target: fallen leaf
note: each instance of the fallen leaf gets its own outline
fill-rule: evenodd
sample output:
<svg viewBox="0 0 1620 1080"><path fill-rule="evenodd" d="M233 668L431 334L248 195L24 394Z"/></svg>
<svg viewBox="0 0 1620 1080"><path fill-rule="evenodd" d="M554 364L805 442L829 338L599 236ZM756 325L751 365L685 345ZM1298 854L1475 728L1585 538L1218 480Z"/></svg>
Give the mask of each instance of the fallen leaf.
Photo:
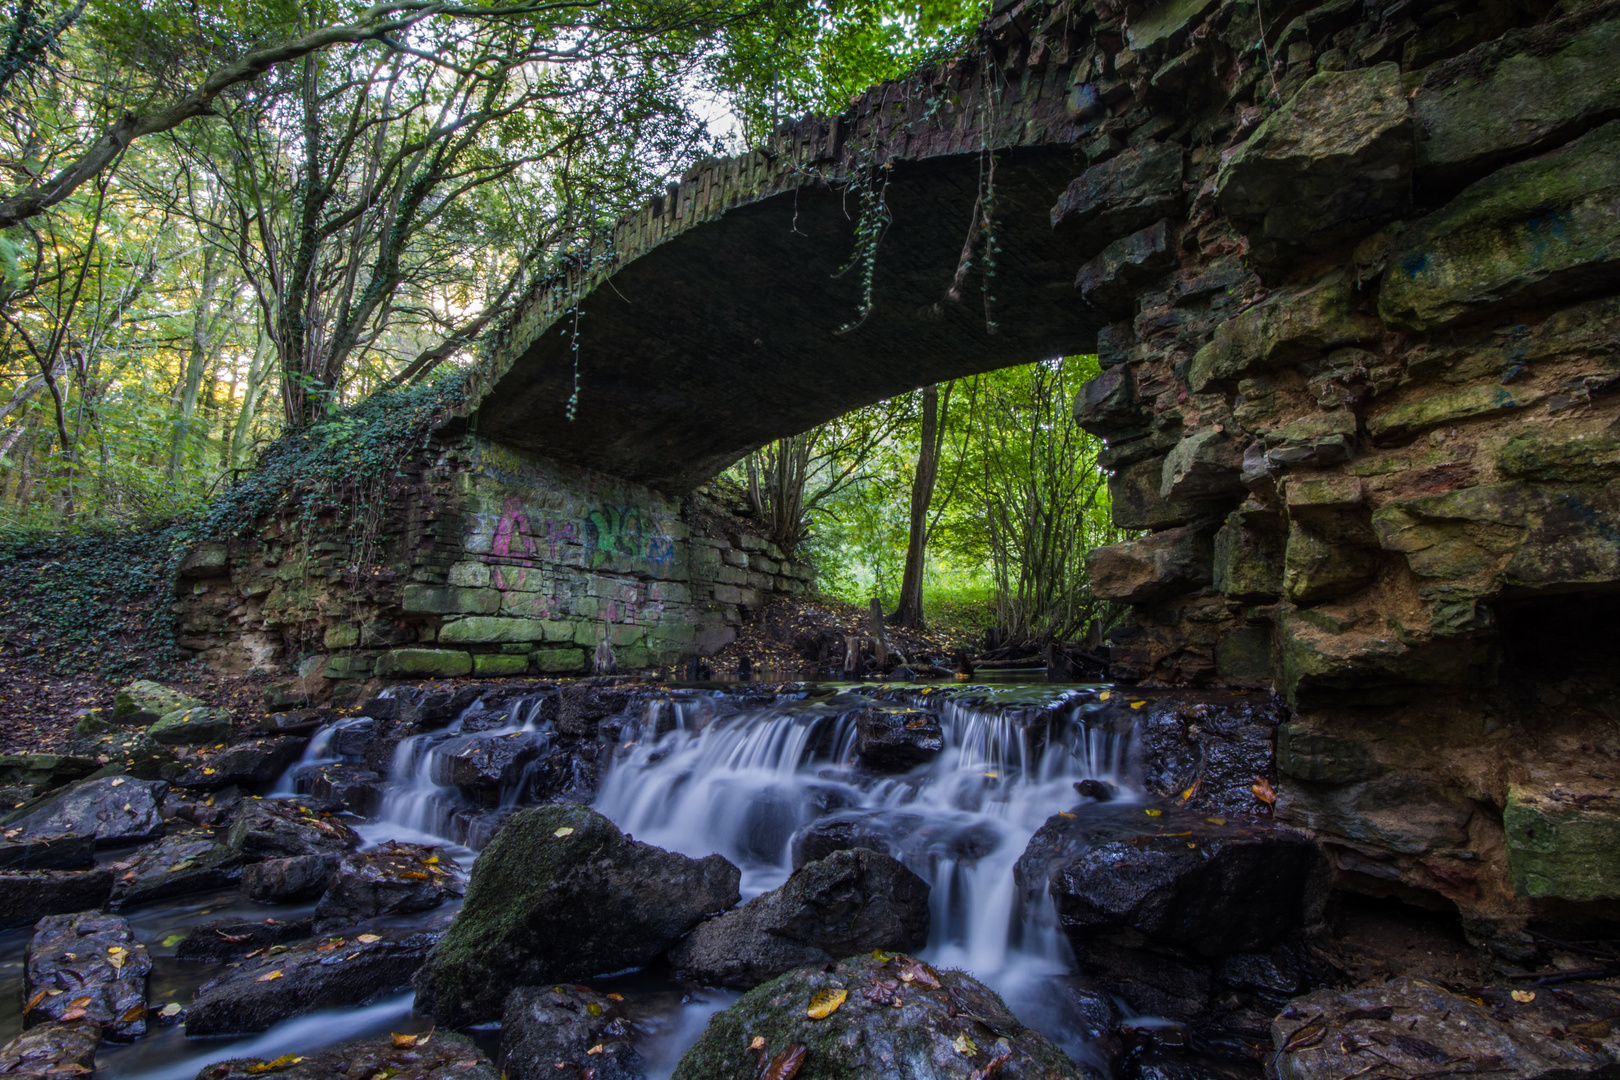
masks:
<svg viewBox="0 0 1620 1080"><path fill-rule="evenodd" d="M1513 990L1510 994L1513 1001L1520 1003L1528 1003L1534 1001L1537 996L1535 991L1525 990Z"/></svg>
<svg viewBox="0 0 1620 1080"><path fill-rule="evenodd" d="M1059 811L1058 816L1068 819L1076 819L1077 815L1073 813L1065 811Z"/></svg>
<svg viewBox="0 0 1620 1080"><path fill-rule="evenodd" d="M339 947L344 944L344 939L340 938L334 938L317 946L315 951L323 953L331 951Z"/></svg>
<svg viewBox="0 0 1620 1080"><path fill-rule="evenodd" d="M926 964L918 960L908 958L900 965L899 978L905 983L915 983L928 989L939 989L941 985L936 972Z"/></svg>
<svg viewBox="0 0 1620 1080"><path fill-rule="evenodd" d="M798 1074L807 1056L807 1047L801 1043L791 1043L772 1059L761 1080L790 1080Z"/></svg>
<svg viewBox="0 0 1620 1080"><path fill-rule="evenodd" d="M408 880L428 880L430 875L421 871L403 871L398 875L402 878Z"/></svg>
<svg viewBox="0 0 1620 1080"><path fill-rule="evenodd" d="M355 940L361 943L368 944L376 942L382 939L378 935L370 934L362 934L357 936Z"/></svg>
<svg viewBox="0 0 1620 1080"><path fill-rule="evenodd" d="M1155 808L1150 808L1143 811L1147 816L1154 817L1162 816L1163 811Z"/></svg>
<svg viewBox="0 0 1620 1080"><path fill-rule="evenodd" d="M838 1010L847 999L848 993L845 988L825 988L813 994L806 1012L809 1019L820 1020L826 1018Z"/></svg>
<svg viewBox="0 0 1620 1080"><path fill-rule="evenodd" d="M219 930L215 930L216 934L225 941L233 943L238 943L250 940L252 936L251 933L247 934L232 935Z"/></svg>
<svg viewBox="0 0 1620 1080"><path fill-rule="evenodd" d="M597 1002L588 1002L586 1009L588 1015L593 1018L597 1018L601 1016L604 1010Z"/></svg>
<svg viewBox="0 0 1620 1080"><path fill-rule="evenodd" d="M604 1052L604 1048L603 1044L599 1043L586 1050L587 1055L598 1055Z"/></svg>
<svg viewBox="0 0 1620 1080"><path fill-rule="evenodd" d="M763 1036L756 1036L750 1041L749 1048L752 1051L758 1051L763 1049L765 1045L765 1040Z"/></svg>
<svg viewBox="0 0 1620 1080"><path fill-rule="evenodd" d="M1147 702L1143 700L1133 702L1129 703L1129 707L1134 710L1142 708Z"/></svg>
<svg viewBox="0 0 1620 1080"><path fill-rule="evenodd" d="M86 1014L86 1010L82 1008L72 1008L62 1013L59 1018L64 1021L83 1018Z"/></svg>
<svg viewBox="0 0 1620 1080"><path fill-rule="evenodd" d="M70 1000L69 1008L81 1008L89 1006L92 1002L91 996L83 996Z"/></svg>
<svg viewBox="0 0 1620 1080"><path fill-rule="evenodd" d="M143 1019L148 1011L144 1005L138 1004L128 1009L119 1019L119 1023L131 1023Z"/></svg>
<svg viewBox="0 0 1620 1080"><path fill-rule="evenodd" d="M964 1056L971 1056L977 1053L978 1049L975 1043L964 1033L959 1033L953 1042L953 1046L957 1053Z"/></svg>
<svg viewBox="0 0 1620 1080"><path fill-rule="evenodd" d="M27 1012L33 1010L47 995L47 991L42 989L26 1001L23 1012Z"/></svg>
<svg viewBox="0 0 1620 1080"><path fill-rule="evenodd" d="M1569 1024L1568 1030L1569 1034L1592 1039L1606 1039L1611 1033L1611 1026L1608 1020L1595 1020L1586 1022Z"/></svg>
<svg viewBox="0 0 1620 1080"><path fill-rule="evenodd" d="M1210 817L1205 819L1207 823L1219 826L1223 826L1227 824L1227 820L1220 817Z"/></svg>
<svg viewBox="0 0 1620 1080"><path fill-rule="evenodd" d="M304 1057L287 1054L266 1062L250 1064L245 1067L245 1071L251 1074L263 1074L285 1068L303 1061Z"/></svg>
<svg viewBox="0 0 1620 1080"><path fill-rule="evenodd" d="M1110 691L1105 691L1098 694L1099 700L1106 701L1110 699L1112 695Z"/></svg>
<svg viewBox="0 0 1620 1080"><path fill-rule="evenodd" d="M1257 776L1251 789L1256 798L1269 805L1274 804L1276 799L1275 793L1271 785L1265 778Z"/></svg>
<svg viewBox="0 0 1620 1080"><path fill-rule="evenodd" d="M119 787L127 781L124 777L117 777L112 780L109 786L112 787Z"/></svg>
<svg viewBox="0 0 1620 1080"><path fill-rule="evenodd" d="M564 838L573 834L575 830L571 827L560 827L554 831L554 837L559 838Z"/></svg>
<svg viewBox="0 0 1620 1080"><path fill-rule="evenodd" d="M430 1039L433 1033L433 1028L428 1031L421 1033L391 1033L393 1048L410 1048L425 1045Z"/></svg>
<svg viewBox="0 0 1620 1080"><path fill-rule="evenodd" d="M605 995L608 999L616 1002L620 1002L624 1001L624 996L619 993L609 993Z"/></svg>
<svg viewBox="0 0 1620 1080"><path fill-rule="evenodd" d="M970 1074L969 1080L989 1080L999 1074L1003 1066L1011 1060L1012 1055L1010 1050L1004 1050L983 1067Z"/></svg>
<svg viewBox="0 0 1620 1080"><path fill-rule="evenodd" d="M438 865L441 861L438 856L433 856L422 860L423 865Z"/></svg>
<svg viewBox="0 0 1620 1080"><path fill-rule="evenodd" d="M182 1006L178 1003L172 1002L165 1005L158 1011L160 1016L170 1018L178 1015L182 1010Z"/></svg>
<svg viewBox="0 0 1620 1080"><path fill-rule="evenodd" d="M161 943L163 947L168 948L176 946L183 940L185 935L179 934L173 934L164 938ZM134 877L133 872L127 877Z"/></svg>
<svg viewBox="0 0 1620 1080"><path fill-rule="evenodd" d="M266 973L256 978L256 982L269 982L283 977L283 972L278 969Z"/></svg>
<svg viewBox="0 0 1620 1080"><path fill-rule="evenodd" d="M1326 1032L1326 1026L1318 1017L1295 1029L1283 1046L1281 1052L1286 1053L1310 1047L1321 1041Z"/></svg>

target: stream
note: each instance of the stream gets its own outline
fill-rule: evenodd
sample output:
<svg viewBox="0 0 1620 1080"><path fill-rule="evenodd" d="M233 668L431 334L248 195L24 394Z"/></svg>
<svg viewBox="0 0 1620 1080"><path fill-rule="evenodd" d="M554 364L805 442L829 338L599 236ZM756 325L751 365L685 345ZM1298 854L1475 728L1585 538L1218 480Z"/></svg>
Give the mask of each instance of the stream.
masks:
<svg viewBox="0 0 1620 1080"><path fill-rule="evenodd" d="M1020 910L1012 869L1032 835L1053 813L1076 804L1075 782L1092 779L1116 786L1115 802L1143 798L1133 751L1132 715L1103 686L1005 683L941 687L882 684L795 684L775 694L737 687L692 686L642 694L635 708L602 724L601 752L611 754L603 776L583 780L595 789L592 806L638 840L696 857L718 852L741 868L744 901L783 884L794 867L794 848L830 828L852 831L887 849L931 885L931 932L924 958L937 966L965 969L1000 992L1014 1012L1078 1058L1088 1057L1085 1043L1047 1009L1044 980L1072 970L1070 950L1049 909ZM496 715L479 700L444 727L399 741L374 820L355 824L369 846L393 840L436 844L466 870L475 857L480 824L533 800L543 762L560 739L546 702L554 693L514 697ZM255 1036L213 1040L186 1039L179 1026L161 1027L132 1045L103 1044L96 1074L110 1078L187 1080L209 1062L242 1056L273 1057L382 1033L425 1030L408 992L361 1007L304 1015ZM177 962L173 949L187 926L222 916L297 918L315 905L259 906L230 891L146 905L123 913L153 956L150 1007L188 1000L223 965ZM640 1045L650 1080L666 1077L713 1014L739 995L679 982L667 971L647 970L593 981L593 987L625 994L646 1037ZM856 764L857 714L872 708L925 709L938 717L945 747L932 760L900 773L877 774ZM526 743L538 753L492 791L470 793L446 782L452 756L489 739ZM297 798L314 768L354 760L335 749L352 718L321 728L270 797ZM17 983L29 930L0 933L0 975ZM0 1036L10 1038L21 1029L20 1002L10 994L0 1008ZM387 921L395 926L441 924L448 907ZM499 1032L473 1031L493 1055Z"/></svg>

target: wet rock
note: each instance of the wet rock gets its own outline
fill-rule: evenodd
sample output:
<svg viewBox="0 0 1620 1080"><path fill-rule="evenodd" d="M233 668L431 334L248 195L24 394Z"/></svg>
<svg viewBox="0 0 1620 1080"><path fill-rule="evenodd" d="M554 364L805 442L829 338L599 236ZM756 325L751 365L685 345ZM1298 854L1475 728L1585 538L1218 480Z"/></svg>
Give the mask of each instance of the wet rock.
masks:
<svg viewBox="0 0 1620 1080"><path fill-rule="evenodd" d="M1050 1028L1043 1026L1043 1030L1059 1030L1067 1034L1060 1044L1077 1060L1095 1064L1108 1075L1115 1075L1123 1050L1123 1041L1119 1026L1121 1015L1113 995L1094 980L1083 975L1055 976L1047 982L1048 991L1043 997L1041 1010L1054 1021Z"/></svg>
<svg viewBox="0 0 1620 1080"><path fill-rule="evenodd" d="M577 683L564 687L558 694L556 727L562 734L583 737L593 737L601 720L625 711L635 696L635 691L629 689L594 685L587 683Z"/></svg>
<svg viewBox="0 0 1620 1080"><path fill-rule="evenodd" d="M239 878L243 859L206 829L173 834L158 842L144 847L109 868L117 875L109 905L118 909L170 898L231 887Z"/></svg>
<svg viewBox="0 0 1620 1080"><path fill-rule="evenodd" d="M204 705L198 699L149 680L137 680L118 690L114 696L113 717L121 722L131 724L152 724L165 714Z"/></svg>
<svg viewBox="0 0 1620 1080"><path fill-rule="evenodd" d="M336 1080L342 1078L398 1077L408 1080L498 1080L501 1074L469 1038L452 1032L436 1031L428 1035L396 1037L389 1036L348 1043L311 1054L266 1060L249 1058L216 1063L199 1072L196 1080L244 1080L270 1075L277 1080Z"/></svg>
<svg viewBox="0 0 1620 1080"><path fill-rule="evenodd" d="M0 928L34 925L43 916L87 911L102 907L107 903L113 887L114 875L110 869L80 871L55 871L45 870L0 872Z"/></svg>
<svg viewBox="0 0 1620 1080"><path fill-rule="evenodd" d="M523 810L507 823L475 862L464 905L442 942L416 980L418 1009L451 1026L497 1018L509 987L583 978L646 963L667 950L698 921L736 905L741 872L717 854L698 861L626 838L602 815L578 806L545 806Z"/></svg>
<svg viewBox="0 0 1620 1080"><path fill-rule="evenodd" d="M328 853L340 854L361 845L361 837L346 825L296 800L273 800L251 799L246 802L228 835L227 844L250 861Z"/></svg>
<svg viewBox="0 0 1620 1080"><path fill-rule="evenodd" d="M999 1080L1072 1080L1097 1075L1074 1063L1042 1036L1021 1024L993 992L962 972L936 970L904 955L884 962L867 955L843 961L832 970L800 968L751 991L715 1017L675 1069L673 1080L756 1080L770 1061L803 1050L803 1061L795 1080L844 1080L852 1076L880 1076L897 1080L964 1080L994 1076ZM810 1019L806 1012L814 996L824 991L846 994L838 1008L823 1019ZM753 1041L760 1040L760 1051L748 1050Z"/></svg>
<svg viewBox="0 0 1620 1080"><path fill-rule="evenodd" d="M393 842L375 849L346 854L315 910L316 930L324 934L365 919L430 910L463 893L461 883L455 872L457 864L436 848Z"/></svg>
<svg viewBox="0 0 1620 1080"><path fill-rule="evenodd" d="M316 767L307 778L309 794L314 798L339 805L350 812L363 817L375 817L381 807L384 795L384 783L379 773L354 764L340 763Z"/></svg>
<svg viewBox="0 0 1620 1080"><path fill-rule="evenodd" d="M837 851L864 848L887 853L891 848L891 834L866 815L820 817L795 833L791 843L792 865L797 869L813 861L823 859Z"/></svg>
<svg viewBox="0 0 1620 1080"><path fill-rule="evenodd" d="M506 1074L513 1080L533 1080L587 1073L597 1080L640 1080L644 1076L640 1057L632 1041L634 1031L620 1002L580 986L518 987L506 999L501 1026L502 1058Z"/></svg>
<svg viewBox="0 0 1620 1080"><path fill-rule="evenodd" d="M857 749L862 765L883 772L901 772L933 760L944 749L944 740L938 717L922 710L865 709L857 717L858 744Z"/></svg>
<svg viewBox="0 0 1620 1080"><path fill-rule="evenodd" d="M1190 701L1177 696L1153 700L1136 714L1137 741L1145 787L1156 795L1183 800L1189 809L1239 817L1254 812L1260 805L1252 789L1255 777L1272 775L1273 749L1283 712L1274 698L1258 695L1210 695L1210 700Z"/></svg>
<svg viewBox="0 0 1620 1080"><path fill-rule="evenodd" d="M280 1021L320 1009L359 1005L406 987L438 938L436 934L381 930L374 934L319 939L247 960L201 987L186 1014L185 1030L188 1037L251 1033L264 1030Z"/></svg>
<svg viewBox="0 0 1620 1080"><path fill-rule="evenodd" d="M1467 998L1414 978L1400 977L1380 987L1318 991L1292 1001L1270 1026L1279 1080L1336 1080L1371 1066L1388 1075L1414 1076L1483 1073L1511 1080L1538 1080L1577 1075L1603 1075L1620 1062L1620 1039L1611 1022L1620 1011L1620 995L1609 989L1571 983L1555 992L1539 989L1529 1001L1516 1001L1506 989L1491 989Z"/></svg>
<svg viewBox="0 0 1620 1080"><path fill-rule="evenodd" d="M219 750L202 752L187 758L184 763L188 767L174 779L181 786L206 790L238 785L253 788L271 784L299 759L307 742L305 738L296 735L242 742Z"/></svg>
<svg viewBox="0 0 1620 1080"><path fill-rule="evenodd" d="M1028 894L1045 886L1056 901L1060 924L1081 951L1093 935L1131 930L1161 944L1183 948L1207 957L1262 950L1315 922L1327 895L1329 866L1318 845L1306 834L1263 824L1214 823L1201 814L1167 808L1098 803L1076 817L1054 816L1036 833L1016 867L1016 878Z"/></svg>
<svg viewBox="0 0 1620 1080"><path fill-rule="evenodd" d="M81 869L91 866L94 861L95 839L93 835L48 837L30 839L26 838L0 843L0 869L11 870L55 869Z"/></svg>
<svg viewBox="0 0 1620 1080"><path fill-rule="evenodd" d="M824 963L872 950L916 951L926 944L929 926L929 885L891 856L866 849L836 852L798 868L782 886L699 926L668 954L675 969L707 984L749 989L798 966Z"/></svg>
<svg viewBox="0 0 1620 1080"><path fill-rule="evenodd" d="M0 1048L0 1075L37 1077L90 1075L94 1068L94 1055L101 1039L101 1026L89 1019L35 1025Z"/></svg>
<svg viewBox="0 0 1620 1080"><path fill-rule="evenodd" d="M100 767L94 757L80 754L0 754L0 784L7 787L28 788L44 791L88 777Z"/></svg>
<svg viewBox="0 0 1620 1080"><path fill-rule="evenodd" d="M1140 539L1094 549L1086 557L1093 594L1100 599L1125 603L1141 603L1162 599L1210 584L1213 573L1213 547L1209 530L1194 524L1153 534Z"/></svg>
<svg viewBox="0 0 1620 1080"><path fill-rule="evenodd" d="M233 787L205 793L173 788L164 798L162 811L165 819L206 828L229 827L244 800L241 792Z"/></svg>
<svg viewBox="0 0 1620 1080"><path fill-rule="evenodd" d="M94 836L98 847L148 840L163 835L164 827L160 806L168 785L161 781L132 780L122 775L83 781L5 816L0 822L8 839L24 839L73 835Z"/></svg>
<svg viewBox="0 0 1620 1080"><path fill-rule="evenodd" d="M281 903L317 897L326 891L337 871L340 857L335 853L320 853L280 859L273 859L251 864L243 868L241 879L242 893L257 903Z"/></svg>
<svg viewBox="0 0 1620 1080"><path fill-rule="evenodd" d="M123 1042L146 1034L146 978L152 967L149 956L124 919L96 912L45 917L37 923L27 949L23 977L24 1023L28 1026L55 1021L88 1019L100 1024L102 1036Z"/></svg>
<svg viewBox="0 0 1620 1080"><path fill-rule="evenodd" d="M198 746L225 743L234 736L234 719L227 710L201 706L178 709L165 714L147 730L147 735L158 744L166 746Z"/></svg>
<svg viewBox="0 0 1620 1080"><path fill-rule="evenodd" d="M454 739L435 747L430 760L430 774L434 783L476 790L496 791L517 784L525 767L549 742L549 736L539 732L515 732L506 735L487 737L471 735Z"/></svg>
<svg viewBox="0 0 1620 1080"><path fill-rule="evenodd" d="M1216 198L1221 210L1250 235L1252 256L1267 263L1303 250L1319 250L1352 234L1368 232L1404 213L1411 205L1415 131L1397 65L1389 63L1354 71L1325 71L1311 78L1224 163L1216 180Z"/></svg>
<svg viewBox="0 0 1620 1080"><path fill-rule="evenodd" d="M203 962L222 962L277 945L284 945L310 937L313 932L311 919L279 920L272 918L253 920L223 918L200 924L190 929L176 947L176 960Z"/></svg>

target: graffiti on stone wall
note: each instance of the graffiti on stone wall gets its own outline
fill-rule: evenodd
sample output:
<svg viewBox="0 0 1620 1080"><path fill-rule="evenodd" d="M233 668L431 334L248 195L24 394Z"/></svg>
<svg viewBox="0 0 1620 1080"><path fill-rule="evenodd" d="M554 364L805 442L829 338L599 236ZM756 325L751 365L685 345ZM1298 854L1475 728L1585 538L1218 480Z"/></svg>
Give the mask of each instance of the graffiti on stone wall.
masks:
<svg viewBox="0 0 1620 1080"><path fill-rule="evenodd" d="M653 517L636 508L603 506L591 511L586 518L586 539L587 565L594 568L610 565L615 555L644 560L661 573L670 570L675 554L674 540L660 528Z"/></svg>

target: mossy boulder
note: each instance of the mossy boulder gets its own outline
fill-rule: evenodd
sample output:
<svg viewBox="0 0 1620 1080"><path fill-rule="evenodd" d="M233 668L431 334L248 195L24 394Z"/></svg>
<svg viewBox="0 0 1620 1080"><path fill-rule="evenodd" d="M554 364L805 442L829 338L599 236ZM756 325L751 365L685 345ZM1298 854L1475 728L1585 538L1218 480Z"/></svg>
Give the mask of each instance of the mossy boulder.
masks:
<svg viewBox="0 0 1620 1080"><path fill-rule="evenodd" d="M515 986L577 981L645 964L665 952L699 921L736 906L741 871L717 854L696 860L627 838L604 816L581 806L532 807L513 816L475 862L463 908L416 978L416 1008L449 1026L499 1020L506 994Z"/></svg>
<svg viewBox="0 0 1620 1080"><path fill-rule="evenodd" d="M203 706L195 706L176 710L166 714L148 729L147 735L156 743L166 746L189 746L219 743L231 738L234 728L233 718L227 710Z"/></svg>
<svg viewBox="0 0 1620 1080"><path fill-rule="evenodd" d="M1607 790L1589 792L1569 790L1562 784L1549 788L1511 784L1503 817L1509 875L1516 894L1536 899L1553 898L1582 902L1620 898L1620 806Z"/></svg>
<svg viewBox="0 0 1620 1080"><path fill-rule="evenodd" d="M1276 599L1282 592L1282 572L1286 534L1280 515L1270 510L1257 509L1234 511L1214 537L1214 586L1227 598L1240 601L1265 602Z"/></svg>
<svg viewBox="0 0 1620 1080"><path fill-rule="evenodd" d="M1209 530L1200 526L1183 526L1123 543L1097 548L1088 554L1087 567L1093 594L1100 599L1125 603L1152 602L1210 584L1213 573L1213 546Z"/></svg>
<svg viewBox="0 0 1620 1080"><path fill-rule="evenodd" d="M965 1080L993 1076L1001 1080L1089 1080L1097 1075L1077 1064L1039 1034L1022 1025L995 993L963 972L934 969L910 957L882 953L845 960L833 968L813 967L794 970L745 994L733 1006L716 1015L676 1067L672 1080L756 1080L772 1060L802 1047L803 1059L795 1080ZM808 1008L817 994L844 992L842 1003L823 1019L812 1019ZM756 1040L763 1040L761 1050L751 1049Z"/></svg>
<svg viewBox="0 0 1620 1080"><path fill-rule="evenodd" d="M1308 605L1352 594L1367 586L1376 578L1379 558L1378 549L1334 542L1295 521L1290 527L1285 551L1283 573L1284 594L1292 603Z"/></svg>
<svg viewBox="0 0 1620 1080"><path fill-rule="evenodd" d="M118 690L114 696L113 718L126 723L151 723L172 712L203 706L203 701L149 680L137 680Z"/></svg>

